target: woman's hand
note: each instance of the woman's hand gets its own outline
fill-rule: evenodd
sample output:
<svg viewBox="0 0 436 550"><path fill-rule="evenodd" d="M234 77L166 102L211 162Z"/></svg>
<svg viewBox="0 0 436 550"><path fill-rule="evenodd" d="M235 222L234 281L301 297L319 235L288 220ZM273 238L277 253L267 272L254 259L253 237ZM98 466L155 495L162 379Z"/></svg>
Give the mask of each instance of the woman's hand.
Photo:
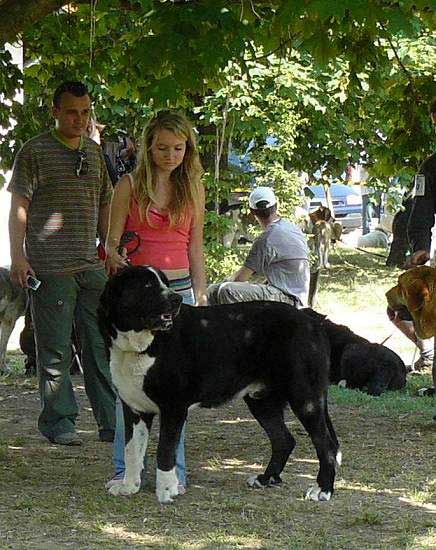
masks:
<svg viewBox="0 0 436 550"><path fill-rule="evenodd" d="M118 248L110 247L106 249L106 258L105 265L108 276L114 275L118 270L128 265L127 256L127 250L124 248Z"/></svg>
<svg viewBox="0 0 436 550"><path fill-rule="evenodd" d="M195 305L198 306L207 306L208 304L207 294L205 293L201 293L201 294L196 296L196 301Z"/></svg>

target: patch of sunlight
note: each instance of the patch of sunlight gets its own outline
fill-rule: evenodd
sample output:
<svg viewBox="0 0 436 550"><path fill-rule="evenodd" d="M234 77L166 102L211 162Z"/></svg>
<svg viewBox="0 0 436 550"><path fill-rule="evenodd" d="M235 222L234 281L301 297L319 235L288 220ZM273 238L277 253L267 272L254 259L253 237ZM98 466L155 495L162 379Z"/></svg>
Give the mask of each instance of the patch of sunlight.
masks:
<svg viewBox="0 0 436 550"><path fill-rule="evenodd" d="M428 532L428 534L424 535L417 536L413 539L413 543L408 548L436 548L436 529L431 528Z"/></svg>
<svg viewBox="0 0 436 550"><path fill-rule="evenodd" d="M246 418L242 419L238 417L238 418L230 420L220 420L215 423L220 424L231 424L250 423L256 423L258 422L254 419Z"/></svg>
<svg viewBox="0 0 436 550"><path fill-rule="evenodd" d="M130 531L126 528L122 526L118 526L110 524L99 524L99 530L103 533L119 538L123 543L128 540L132 542L143 543L148 543L159 544L164 547L165 538L159 537L155 535L150 535L143 533L138 533ZM92 527L89 524L88 527Z"/></svg>
<svg viewBox="0 0 436 550"><path fill-rule="evenodd" d="M399 501L417 507L421 508L427 511L432 513L436 513L436 505L429 503L421 502L412 498L404 497L399 497Z"/></svg>
<svg viewBox="0 0 436 550"><path fill-rule="evenodd" d="M220 544L224 547L241 549L254 550L261 550L266 548L264 540L258 538L253 535L249 536L243 536L241 535L237 536L225 534L217 533L213 533L208 539L213 541L213 544L216 545ZM204 543L199 547L204 549ZM192 546L188 547L192 549Z"/></svg>
<svg viewBox="0 0 436 550"><path fill-rule="evenodd" d="M410 492L410 498L414 501L422 503L431 502L436 495L436 479L426 479L425 484L425 488L420 490L416 489Z"/></svg>
<svg viewBox="0 0 436 550"><path fill-rule="evenodd" d="M248 465L245 461L234 458L230 459L223 459L220 457L213 457L207 460L207 465L202 467L204 470L215 471L219 470L234 469L235 467L239 467L250 468L250 467L259 468L260 466L256 464L254 465Z"/></svg>
<svg viewBox="0 0 436 550"><path fill-rule="evenodd" d="M295 462L298 462L312 464L318 464L318 460L314 459L305 459L303 458L299 459L293 458L294 463Z"/></svg>
<svg viewBox="0 0 436 550"><path fill-rule="evenodd" d="M24 448L25 447L19 446L14 446L8 445L8 449L15 450L23 450Z"/></svg>
<svg viewBox="0 0 436 550"><path fill-rule="evenodd" d="M421 508L432 513L436 511L436 505L422 502L416 499L404 496L400 496L397 492L407 490L403 488L399 488L392 490L386 487L381 490L378 488L371 487L367 485L347 482L343 479L336 479L335 485L337 489L346 489L352 491L358 491L363 493L378 494L382 493L382 494L396 498L401 502L412 506ZM298 477L309 477L307 476L301 475Z"/></svg>
<svg viewBox="0 0 436 550"><path fill-rule="evenodd" d="M382 492L383 494L390 495L395 497L399 495L397 495L397 490L393 491L387 488L385 488L381 491L377 488L370 487L367 485L356 483L350 483L343 479L336 479L335 484L336 488L347 489L353 491L358 491L366 493L378 494Z"/></svg>
<svg viewBox="0 0 436 550"><path fill-rule="evenodd" d="M315 480L315 476L314 475L304 474L297 474L297 477L310 480L312 481ZM335 482L336 487L337 486L337 482Z"/></svg>
<svg viewBox="0 0 436 550"><path fill-rule="evenodd" d="M226 546L240 549L255 550L265 548L264 541L253 535L244 536L238 535L238 536L221 533L213 533L213 535L207 536L204 539L195 541L192 540L187 543L178 543L178 547L192 550L204 548L204 544L208 541L212 539L215 545L219 543ZM133 532L124 527L111 524L99 525L99 530L105 534L118 539L125 545L128 541L131 543L151 545L149 547L160 547L164 548L168 545L168 539L161 536ZM85 526L84 522L81 523ZM91 527L89 524L87 527Z"/></svg>

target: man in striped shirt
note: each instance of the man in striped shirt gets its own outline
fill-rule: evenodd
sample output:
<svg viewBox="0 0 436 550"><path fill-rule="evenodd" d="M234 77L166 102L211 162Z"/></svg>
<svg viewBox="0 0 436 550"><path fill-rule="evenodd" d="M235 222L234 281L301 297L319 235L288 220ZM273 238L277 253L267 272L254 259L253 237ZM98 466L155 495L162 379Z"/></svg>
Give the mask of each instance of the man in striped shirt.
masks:
<svg viewBox="0 0 436 550"><path fill-rule="evenodd" d="M100 440L105 441L112 440L115 420L115 398L103 341L98 328L96 311L106 279L104 268L96 253L96 234L105 242L112 188L99 145L85 136L91 108L91 101L86 88L81 82L65 82L54 92L52 112L56 123L55 128L26 142L17 155L8 189L12 194L9 222L11 257L11 279L16 284L26 289L28 275L33 275L41 281L40 288L31 292L31 305L37 350L39 381L42 409L38 421L39 431L53 443L64 445L80 445L81 441L75 429L78 410L69 373L71 358L71 333L73 320L76 320L81 342L85 386L99 430Z"/></svg>

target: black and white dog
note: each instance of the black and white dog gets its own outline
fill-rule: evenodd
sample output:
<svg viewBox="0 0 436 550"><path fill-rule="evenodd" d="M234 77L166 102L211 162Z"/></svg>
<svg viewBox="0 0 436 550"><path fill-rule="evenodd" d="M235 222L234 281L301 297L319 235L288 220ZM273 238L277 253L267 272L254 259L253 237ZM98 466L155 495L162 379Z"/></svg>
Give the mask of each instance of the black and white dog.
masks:
<svg viewBox="0 0 436 550"><path fill-rule="evenodd" d="M295 441L284 423L284 408L288 403L311 437L319 459L318 484L307 491L306 498L317 501L328 501L333 493L336 463L340 461L338 443L327 409L328 366L329 344L324 332L316 322L289 305L271 302L255 302L197 308L181 304L180 296L168 288L168 282L164 274L151 267L126 267L109 280L103 293L99 310L99 319L102 332L110 349L110 362L112 378L123 403L126 438L125 454L126 470L124 479L109 489L112 495L130 495L139 491L143 459L153 418L156 414L160 414L160 434L157 451L156 495L160 503L169 503L178 493L175 469L175 450L190 407L194 405L209 408L217 407L236 396L243 396L249 409L268 435L272 446L272 457L264 473L247 480L253 488L281 483L280 475L295 445ZM261 388L266 389L257 400L249 395Z"/></svg>
<svg viewBox="0 0 436 550"><path fill-rule="evenodd" d="M398 390L406 386L406 367L403 361L394 351L378 343L372 343L352 331L347 326L336 324L310 308L300 310L313 318L319 320L326 332L329 339L331 351L330 364L330 382L347 388L365 390L368 394L376 396L388 390Z"/></svg>

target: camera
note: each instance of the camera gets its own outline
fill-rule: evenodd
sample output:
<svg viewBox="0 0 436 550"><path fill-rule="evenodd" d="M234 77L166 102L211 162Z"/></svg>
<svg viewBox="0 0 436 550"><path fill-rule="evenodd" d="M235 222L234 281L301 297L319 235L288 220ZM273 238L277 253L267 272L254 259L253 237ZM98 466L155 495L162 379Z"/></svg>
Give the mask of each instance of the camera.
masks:
<svg viewBox="0 0 436 550"><path fill-rule="evenodd" d="M38 289L41 284L41 281L31 275L28 275L26 280L27 284L27 287L35 291Z"/></svg>

